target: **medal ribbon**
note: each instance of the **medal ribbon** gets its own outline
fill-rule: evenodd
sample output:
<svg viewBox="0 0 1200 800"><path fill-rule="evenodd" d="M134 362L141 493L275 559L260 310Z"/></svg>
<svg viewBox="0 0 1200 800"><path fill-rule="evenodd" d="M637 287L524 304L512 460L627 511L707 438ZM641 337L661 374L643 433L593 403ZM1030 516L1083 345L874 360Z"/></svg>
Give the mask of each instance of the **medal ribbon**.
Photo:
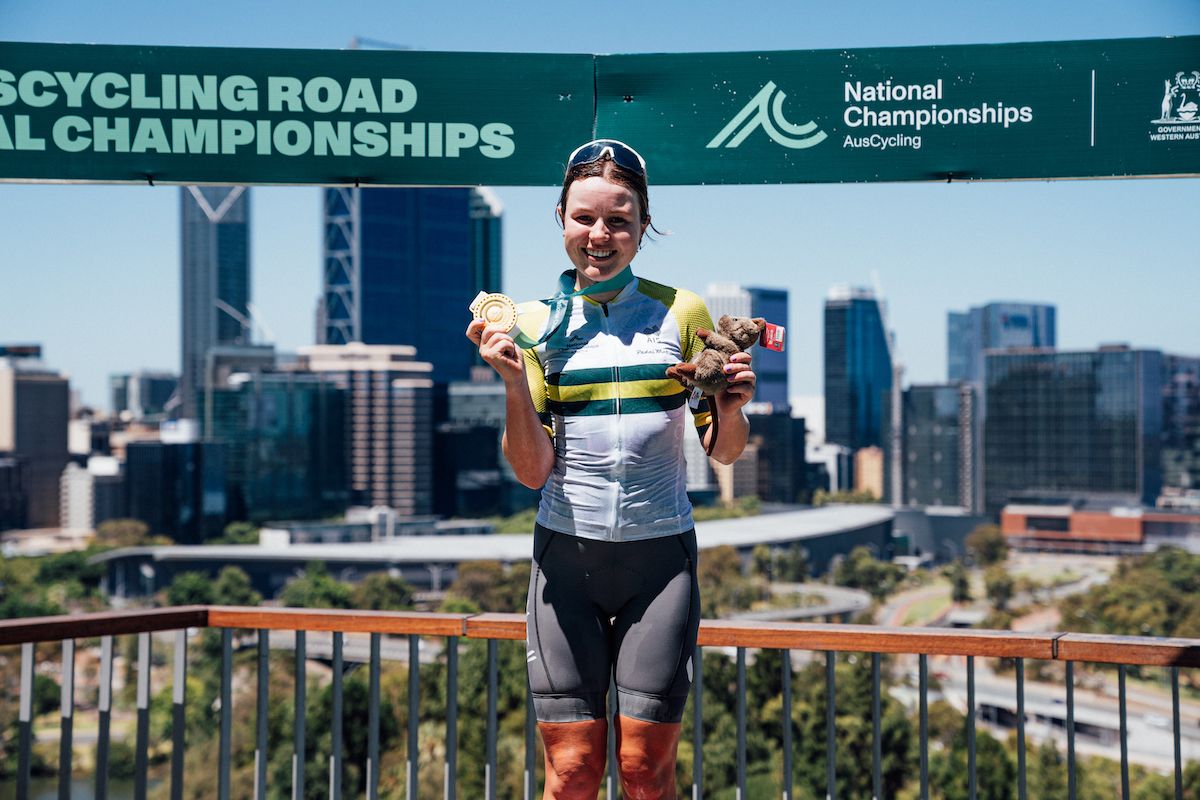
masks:
<svg viewBox="0 0 1200 800"><path fill-rule="evenodd" d="M545 332L535 341L519 330L514 337L516 344L523 349L530 349L550 339L565 323L574 298L590 296L620 290L632 281L633 275L630 266L626 266L621 272L611 278L591 285L583 289L575 290L576 270L572 269L566 270L560 275L558 292L551 298L523 303L518 306L518 320L521 307L526 307L541 303L550 306L550 313Z"/></svg>

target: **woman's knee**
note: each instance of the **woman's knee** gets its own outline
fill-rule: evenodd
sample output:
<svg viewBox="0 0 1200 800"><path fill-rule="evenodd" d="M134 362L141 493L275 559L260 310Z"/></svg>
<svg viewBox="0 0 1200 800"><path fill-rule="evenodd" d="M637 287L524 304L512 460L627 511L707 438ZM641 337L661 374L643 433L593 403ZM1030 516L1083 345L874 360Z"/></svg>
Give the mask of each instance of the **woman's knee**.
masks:
<svg viewBox="0 0 1200 800"><path fill-rule="evenodd" d="M674 777L679 728L677 724L650 723L625 717L620 717L618 760L619 769L627 794L635 798L674 797Z"/></svg>
<svg viewBox="0 0 1200 800"><path fill-rule="evenodd" d="M606 758L607 732L607 722L603 719L576 723L539 723L545 747L548 786L553 784L557 797L594 796L603 778Z"/></svg>

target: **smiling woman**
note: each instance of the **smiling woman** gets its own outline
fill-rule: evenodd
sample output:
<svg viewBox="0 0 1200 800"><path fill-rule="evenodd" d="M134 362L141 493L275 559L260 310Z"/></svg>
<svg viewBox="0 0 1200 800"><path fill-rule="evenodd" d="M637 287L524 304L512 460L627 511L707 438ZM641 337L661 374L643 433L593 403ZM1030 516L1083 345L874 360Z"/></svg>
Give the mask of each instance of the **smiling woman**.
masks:
<svg viewBox="0 0 1200 800"><path fill-rule="evenodd" d="M563 274L560 295L537 343L521 350L504 326L478 318L466 330L482 356L504 379L506 388L505 452L518 478L529 487L544 487L534 530L534 563L528 599L528 664L533 703L546 749L546 798L595 798L603 772L609 707L616 708L618 766L626 797L674 797L674 764L682 713L690 687L700 610L694 525L686 488L683 442L689 422L717 459L730 464L744 449L749 428L740 408L752 397L755 381L748 353L737 354L727 369L730 386L710 399L730 425L710 426L709 399L688 403L688 390L668 376L668 370L703 349L703 335L713 327L707 308L696 294L632 275L631 266L650 223L645 160L626 143L599 139L575 150L570 156L556 213L562 225L563 248L573 268Z"/></svg>

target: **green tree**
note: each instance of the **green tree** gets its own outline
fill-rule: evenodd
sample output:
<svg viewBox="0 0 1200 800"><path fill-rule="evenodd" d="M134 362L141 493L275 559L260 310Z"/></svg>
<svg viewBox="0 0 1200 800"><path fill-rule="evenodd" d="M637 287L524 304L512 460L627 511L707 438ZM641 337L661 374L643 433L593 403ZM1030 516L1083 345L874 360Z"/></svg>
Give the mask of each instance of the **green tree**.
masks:
<svg viewBox="0 0 1200 800"><path fill-rule="evenodd" d="M975 563L981 566L988 566L1002 562L1006 559L1008 550L1005 538L999 527L992 524L985 524L977 527L966 537L965 546L967 552Z"/></svg>
<svg viewBox="0 0 1200 800"><path fill-rule="evenodd" d="M805 549L800 545L794 543L785 547L776 553L775 560L775 579L784 582L802 582L808 579L810 572L810 566Z"/></svg>
<svg viewBox="0 0 1200 800"><path fill-rule="evenodd" d="M839 585L860 589L868 592L878 600L882 600L893 592L904 578L905 572L903 567L876 559L865 546L858 546L853 549L848 556L840 561L834 571L834 582Z"/></svg>
<svg viewBox="0 0 1200 800"><path fill-rule="evenodd" d="M399 577L393 577L384 572L376 572L368 575L351 590L351 603L354 608L365 610L386 611L411 610L413 598L413 587Z"/></svg>
<svg viewBox="0 0 1200 800"><path fill-rule="evenodd" d="M235 521L226 525L221 536L211 540L208 544L239 545L259 544L259 528L252 523L241 521Z"/></svg>
<svg viewBox="0 0 1200 800"><path fill-rule="evenodd" d="M448 590L448 594L468 600L484 611L495 612L517 612L525 608L530 576L530 562L512 565L507 569L499 561L484 561L460 562L456 579Z"/></svg>
<svg viewBox="0 0 1200 800"><path fill-rule="evenodd" d="M1032 751L1032 758L1026 759L1029 766L1028 781L1030 785L1040 787L1039 797L1045 800L1068 800L1066 763L1064 757L1052 740L1046 739Z"/></svg>
<svg viewBox="0 0 1200 800"><path fill-rule="evenodd" d="M988 568L985 574L985 586L987 595L996 611L1001 612L1005 611L1014 594L1015 583L1013 578L1001 564L995 564Z"/></svg>
<svg viewBox="0 0 1200 800"><path fill-rule="evenodd" d="M101 523L96 530L96 539L98 543L108 547L130 547L144 545L149 537L149 528L142 520L132 519L113 519Z"/></svg>
<svg viewBox="0 0 1200 800"><path fill-rule="evenodd" d="M977 730L976 735L976 774L977 796L981 800L1011 800L1015 797L1016 775L1015 763L1003 744L985 731ZM956 736L951 749L932 752L930 763L930 782L940 790L941 797L947 800L967 800L969 784L967 736L964 728Z"/></svg>
<svg viewBox="0 0 1200 800"><path fill-rule="evenodd" d="M308 563L304 575L288 581L278 598L282 605L289 607L342 609L352 608L350 587L330 576L324 562L313 561Z"/></svg>
<svg viewBox="0 0 1200 800"><path fill-rule="evenodd" d="M951 583L952 601L959 603L971 601L970 581L967 570L960 561L953 561L946 569L944 573Z"/></svg>
<svg viewBox="0 0 1200 800"><path fill-rule="evenodd" d="M818 507L833 504L875 504L880 502L880 498L868 490L861 490L829 492L818 488L813 494L812 505Z"/></svg>
<svg viewBox="0 0 1200 800"><path fill-rule="evenodd" d="M249 576L245 571L238 567L230 565L222 568L213 586L213 602L221 605L242 606L258 606L262 601L262 595L253 589Z"/></svg>
<svg viewBox="0 0 1200 800"><path fill-rule="evenodd" d="M700 557L697 569L697 577L700 589L702 617L719 618L735 611L749 608L758 595L751 580L744 574L741 557L733 546L725 545L705 550Z"/></svg>
<svg viewBox="0 0 1200 800"><path fill-rule="evenodd" d="M214 585L209 577L201 572L182 572L175 576L167 592L166 600L167 604L172 606L189 605L211 605L214 601Z"/></svg>

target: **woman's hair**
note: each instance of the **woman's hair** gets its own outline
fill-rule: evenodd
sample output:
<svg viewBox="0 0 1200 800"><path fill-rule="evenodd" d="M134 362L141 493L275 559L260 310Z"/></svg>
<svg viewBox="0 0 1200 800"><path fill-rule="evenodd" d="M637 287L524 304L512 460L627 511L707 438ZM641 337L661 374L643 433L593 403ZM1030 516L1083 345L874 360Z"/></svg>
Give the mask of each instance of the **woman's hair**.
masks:
<svg viewBox="0 0 1200 800"><path fill-rule="evenodd" d="M637 197L641 213L640 220L647 223L650 219L646 176L625 168L618 164L610 156L605 155L598 160L570 167L566 172L557 208L565 216L567 198L570 187L575 181L597 176L603 177L609 181L627 188ZM651 223L651 229L658 232Z"/></svg>

